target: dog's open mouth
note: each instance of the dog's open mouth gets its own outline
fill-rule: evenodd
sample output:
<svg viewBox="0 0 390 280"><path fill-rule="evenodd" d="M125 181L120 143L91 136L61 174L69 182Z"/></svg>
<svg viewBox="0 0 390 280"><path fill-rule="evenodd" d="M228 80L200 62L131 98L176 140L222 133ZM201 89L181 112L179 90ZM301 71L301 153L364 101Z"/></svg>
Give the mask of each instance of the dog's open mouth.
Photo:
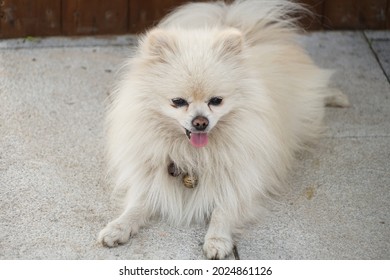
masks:
<svg viewBox="0 0 390 280"><path fill-rule="evenodd" d="M205 132L194 132L190 131L187 129L185 129L186 135L188 138L191 144L192 145L197 148L200 148L206 146L208 143L208 134Z"/></svg>

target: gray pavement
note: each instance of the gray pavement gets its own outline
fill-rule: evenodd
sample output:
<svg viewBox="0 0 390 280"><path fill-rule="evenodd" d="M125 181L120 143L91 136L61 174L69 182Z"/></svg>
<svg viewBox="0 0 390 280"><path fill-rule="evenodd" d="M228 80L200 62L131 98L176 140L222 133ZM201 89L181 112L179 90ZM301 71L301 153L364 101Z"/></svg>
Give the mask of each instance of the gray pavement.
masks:
<svg viewBox="0 0 390 280"><path fill-rule="evenodd" d="M104 139L102 124L105 104L117 70L124 58L130 54L134 36L98 38L59 38L0 41L0 259L204 259L201 246L205 232L203 227L185 228L173 228L161 222L151 223L127 244L108 250L95 242L99 230L116 214L109 202L110 191L105 182L103 153ZM311 153L301 154L290 180L291 190L270 207L270 212L261 224L251 226L237 245L242 259L390 259L390 32L371 32L327 32L311 33L300 38L316 62L322 67L337 69L332 83L349 96L352 106L347 109L327 108L326 122L329 128L326 135Z"/></svg>

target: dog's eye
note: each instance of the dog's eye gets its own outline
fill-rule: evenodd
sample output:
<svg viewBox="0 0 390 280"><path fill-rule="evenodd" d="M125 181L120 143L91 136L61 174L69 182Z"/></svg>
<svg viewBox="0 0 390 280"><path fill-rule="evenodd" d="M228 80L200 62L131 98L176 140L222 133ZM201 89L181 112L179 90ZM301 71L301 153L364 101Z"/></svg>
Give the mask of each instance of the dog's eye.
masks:
<svg viewBox="0 0 390 280"><path fill-rule="evenodd" d="M171 100L173 104L174 107L180 107L187 106L188 104L188 103L185 99L181 98L175 98Z"/></svg>
<svg viewBox="0 0 390 280"><path fill-rule="evenodd" d="M221 104L223 99L220 97L214 97L210 99L208 103L208 105L217 106Z"/></svg>

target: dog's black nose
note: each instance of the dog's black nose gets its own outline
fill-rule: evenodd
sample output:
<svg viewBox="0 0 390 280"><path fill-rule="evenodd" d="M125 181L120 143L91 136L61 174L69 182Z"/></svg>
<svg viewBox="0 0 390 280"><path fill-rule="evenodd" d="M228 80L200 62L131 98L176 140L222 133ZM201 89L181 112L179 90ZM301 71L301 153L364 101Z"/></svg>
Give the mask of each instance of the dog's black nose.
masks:
<svg viewBox="0 0 390 280"><path fill-rule="evenodd" d="M208 119L205 117L201 116L197 116L192 120L192 124L195 129L199 131L204 131L207 127L209 123Z"/></svg>

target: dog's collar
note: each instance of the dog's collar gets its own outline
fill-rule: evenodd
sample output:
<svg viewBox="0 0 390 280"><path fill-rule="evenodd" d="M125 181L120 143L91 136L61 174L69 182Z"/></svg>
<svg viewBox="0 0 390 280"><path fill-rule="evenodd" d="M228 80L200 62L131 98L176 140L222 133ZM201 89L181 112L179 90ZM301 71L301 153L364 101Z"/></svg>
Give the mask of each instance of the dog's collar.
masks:
<svg viewBox="0 0 390 280"><path fill-rule="evenodd" d="M168 173L173 177L177 177L181 175L183 185L188 188L194 188L196 187L198 182L198 178L194 175L189 175L188 173L182 174L181 170L178 168L177 167L174 162L171 162L168 166Z"/></svg>

